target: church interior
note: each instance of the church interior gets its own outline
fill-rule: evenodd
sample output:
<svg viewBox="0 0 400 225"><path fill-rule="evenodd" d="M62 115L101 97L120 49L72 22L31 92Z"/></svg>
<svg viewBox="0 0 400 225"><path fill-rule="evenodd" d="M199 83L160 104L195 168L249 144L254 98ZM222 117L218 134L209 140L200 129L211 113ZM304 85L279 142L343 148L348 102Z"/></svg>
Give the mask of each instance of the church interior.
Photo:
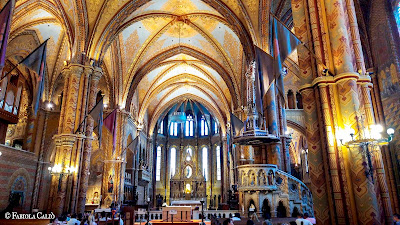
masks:
<svg viewBox="0 0 400 225"><path fill-rule="evenodd" d="M11 224L10 212L35 215L50 213L60 218L66 215L103 212L113 214L115 210L126 225L145 221L159 225L167 225L176 220L186 225L201 224L219 224L226 217L242 218L235 224L242 225L250 217L258 224L268 218L276 225L293 220L299 214L307 214L320 225L337 224L365 225L390 224L399 221L400 170L400 0L95 0L0 0L0 200L1 224ZM28 224L49 224L49 220L37 219Z"/></svg>

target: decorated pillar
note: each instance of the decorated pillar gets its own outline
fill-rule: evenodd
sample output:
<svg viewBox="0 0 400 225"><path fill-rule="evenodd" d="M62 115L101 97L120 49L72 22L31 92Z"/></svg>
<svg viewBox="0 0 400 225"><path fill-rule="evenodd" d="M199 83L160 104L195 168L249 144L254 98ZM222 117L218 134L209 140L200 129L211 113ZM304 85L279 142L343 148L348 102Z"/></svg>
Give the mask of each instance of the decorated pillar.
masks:
<svg viewBox="0 0 400 225"><path fill-rule="evenodd" d="M123 196L124 174L125 176L126 146L125 129L126 119L128 118L128 114L123 110L117 109L116 124L116 137L117 137L115 146L113 146L113 134L106 129L103 129L102 146L106 160L104 162L104 171L102 183L102 207L109 207L112 203L119 204L122 202ZM137 161L135 172L134 181L137 186L138 180L137 175L139 166Z"/></svg>
<svg viewBox="0 0 400 225"><path fill-rule="evenodd" d="M359 41L357 24L354 23L354 1L348 0L345 2L326 2L326 11L328 19L327 24L329 28L329 36L332 50L334 70L338 93L338 102L340 105L340 114L341 118L338 118L339 126L341 125L344 129L349 128L353 129L356 138L362 138L362 131L358 128L362 127L360 119L360 109L365 105L360 105L357 83L359 76L356 71L363 73L365 70L362 57L361 43ZM384 219L381 214L379 209L378 194L371 179L366 176L364 164L366 159L359 153L360 149L351 147L347 149L349 156L345 160L351 165L347 169L351 171L351 178L354 182L352 184L348 182L350 204L355 205L349 217L353 219L353 224L377 224L384 223Z"/></svg>
<svg viewBox="0 0 400 225"><path fill-rule="evenodd" d="M47 168L43 165L44 150L45 134L47 129L48 111L41 111L40 114L38 124L39 124L38 128L43 132L39 133L42 134L36 136L35 144L36 144L35 152L38 152L38 164L36 170L35 180L34 187L32 195L32 209L38 209L39 207L39 189L41 185L43 173Z"/></svg>
<svg viewBox="0 0 400 225"><path fill-rule="evenodd" d="M230 171L231 165L229 164L234 163L228 159L230 158L228 158L231 153L229 149L227 138L226 136L223 136L222 141L222 145L220 150L222 157L221 169L222 179L221 186L222 186L221 190L222 194L222 202L226 202L227 200L228 199L226 194L229 189L230 191Z"/></svg>
<svg viewBox="0 0 400 225"><path fill-rule="evenodd" d="M71 189L67 187L69 184L68 180L72 178L78 169L77 164L78 166L76 155L76 149L75 145L78 138L83 138L83 135L74 134L76 127L77 116L80 112L80 108L78 105L78 99L81 94L82 96L82 88L81 75L83 74L84 66L77 64L72 64L65 68L63 72L65 76L64 88L65 98L61 114L62 116L59 123L59 134L54 136L53 138L56 143L56 154L53 167L52 188L53 199L52 206L52 210L56 215L60 215L64 212L70 209L69 207L70 200L67 196L67 191L71 197Z"/></svg>
<svg viewBox="0 0 400 225"><path fill-rule="evenodd" d="M382 153L383 149L379 146L373 146L371 150L374 160L374 169L375 183L375 187L380 187L377 189L380 193L382 201L382 205L380 207L383 211L386 221L392 221L392 215L393 213L392 208L391 199L396 200L396 197L390 198L390 195L386 177L387 174L385 170L383 160ZM371 91L372 87L371 78L368 76L362 76L359 80L361 91L361 95L360 97L363 101L366 122L365 125L368 126L368 130L370 131L374 129L375 121L373 105L372 106ZM363 134L368 136L370 134Z"/></svg>
<svg viewBox="0 0 400 225"><path fill-rule="evenodd" d="M354 216L355 224L376 224L382 223L381 219L381 214L379 209L379 205L373 182L368 176L366 176L364 164L366 160L360 152L361 148L349 147L348 150L349 156L347 160L349 160L351 175L353 181L352 186L353 191L351 198L354 198L356 208L356 212L353 212L352 216ZM362 138L361 133L362 132L359 128L361 125L359 110L360 106L357 94L356 76L348 78L344 78L337 82L337 86L339 94L339 101L341 109L342 121L344 127L349 127L354 130L355 138Z"/></svg>
<svg viewBox="0 0 400 225"><path fill-rule="evenodd" d="M315 71L322 71L324 68L323 64L318 62L315 58L321 59L322 62L326 62L326 57L323 53L323 45L322 38L327 33L320 30L326 28L320 24L320 12L317 7L317 2L312 0L307 1L301 0L292 0L292 9L295 34L305 45L297 46L300 72L299 75L304 85L299 89L302 96L305 116L306 135L308 146L308 152L309 172L313 197L314 214L319 224L329 225L330 224L336 224L336 219L332 195L332 187L329 174L329 168L328 161L324 144L321 142L325 137L322 131L323 123L321 119L321 110L319 100L318 89L312 85L313 79L321 75Z"/></svg>
<svg viewBox="0 0 400 225"><path fill-rule="evenodd" d="M95 124L93 118L90 116L88 116L86 122L86 138L84 142L84 147L82 157L82 162L80 172L80 183L78 193L78 199L77 212L83 213L85 209L86 199L86 193L88 186L90 163L92 148L92 142L93 140L92 135ZM90 87L87 106L87 112L88 112L95 107L98 89L98 84L100 79L102 75L102 72L100 68L96 68L93 72L89 78L89 89ZM89 71L90 73L93 71Z"/></svg>

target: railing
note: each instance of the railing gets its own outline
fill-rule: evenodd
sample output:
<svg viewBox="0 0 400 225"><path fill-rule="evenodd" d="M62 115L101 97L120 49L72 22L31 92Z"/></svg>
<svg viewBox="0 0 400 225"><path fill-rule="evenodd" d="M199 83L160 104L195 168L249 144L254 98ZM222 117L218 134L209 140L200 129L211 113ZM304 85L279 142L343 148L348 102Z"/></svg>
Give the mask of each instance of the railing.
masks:
<svg viewBox="0 0 400 225"><path fill-rule="evenodd" d="M132 174L130 173L126 173L125 171L125 184L132 184Z"/></svg>
<svg viewBox="0 0 400 225"><path fill-rule="evenodd" d="M272 210L272 216L276 212L277 204L281 201L284 205L286 207L287 215L289 215L293 212L295 207L301 212L305 213L306 212L313 216L313 205L311 192L307 186L301 181L295 177L285 172L278 169L276 165L268 164L250 164L246 165L237 166L239 175L238 190L244 194L244 199L247 199L244 203L246 211L249 206L249 199L252 199L258 209L262 208L263 201L268 198L270 203L268 203ZM253 192L258 192L258 199L251 198ZM274 197L275 201L271 201Z"/></svg>
<svg viewBox="0 0 400 225"><path fill-rule="evenodd" d="M230 218L235 216L236 213L236 215L240 212L237 210L205 210L204 213L205 218L211 219L210 218L213 216L217 218ZM201 219L201 210L199 211L195 210L197 211L193 211L193 219Z"/></svg>
<svg viewBox="0 0 400 225"><path fill-rule="evenodd" d="M139 182L143 181L144 182L150 182L151 178L151 173L149 171L141 169L139 169L138 172L138 176Z"/></svg>
<svg viewBox="0 0 400 225"><path fill-rule="evenodd" d="M229 218L234 216L239 212L236 210L205 210L204 213L205 218L210 218L214 216L218 218ZM162 220L162 211L160 210L153 210L149 212L150 218L150 220ZM135 211L135 219L137 222L140 221L147 221L147 215L142 214L138 214L138 211ZM201 219L201 210L194 210L193 212L192 219Z"/></svg>
<svg viewBox="0 0 400 225"><path fill-rule="evenodd" d="M287 120L294 122L304 127L305 127L305 119L304 110L302 109L286 109L286 114Z"/></svg>

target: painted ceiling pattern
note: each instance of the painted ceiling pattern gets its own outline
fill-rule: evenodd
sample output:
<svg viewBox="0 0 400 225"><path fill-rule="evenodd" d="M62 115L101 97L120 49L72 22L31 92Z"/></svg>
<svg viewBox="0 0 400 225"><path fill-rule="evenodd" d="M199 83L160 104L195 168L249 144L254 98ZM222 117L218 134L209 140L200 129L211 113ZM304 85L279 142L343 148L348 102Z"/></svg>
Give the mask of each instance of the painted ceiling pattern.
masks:
<svg viewBox="0 0 400 225"><path fill-rule="evenodd" d="M138 121L146 123L145 118L152 120L166 107L179 99L192 98L206 106L221 120L226 121L230 112L244 104L241 99L247 65L252 59L253 44L261 46L262 29L260 27L262 11L270 8L283 15L287 15L287 0L264 1L260 0L177 0L88 0L84 1L62 0L16 0L7 55L11 63L16 63L48 38L47 66L47 81L45 95L46 100L52 100L60 91L60 75L65 61L75 61L81 53L97 61L104 73L101 83L103 92L109 94L105 98L108 104L124 108L138 117ZM297 56L293 56L292 61L295 65ZM284 79L289 81L293 79L288 77ZM259 4L269 4L264 7Z"/></svg>

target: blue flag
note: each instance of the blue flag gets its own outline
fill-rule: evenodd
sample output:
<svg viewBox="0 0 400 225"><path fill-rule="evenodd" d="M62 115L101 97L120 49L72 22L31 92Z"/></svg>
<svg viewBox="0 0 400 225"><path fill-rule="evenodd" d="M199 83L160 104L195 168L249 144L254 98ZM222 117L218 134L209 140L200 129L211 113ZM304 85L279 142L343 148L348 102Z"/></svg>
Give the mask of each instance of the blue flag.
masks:
<svg viewBox="0 0 400 225"><path fill-rule="evenodd" d="M272 41L272 45L271 47L275 61L275 67L274 71L275 75L275 78L278 82L277 87L279 94L283 97L284 90L283 89L283 77L281 77L281 73L283 68L283 63L286 59L296 48L301 42L291 31L272 14L271 13L272 21L272 32L273 36Z"/></svg>
<svg viewBox="0 0 400 225"><path fill-rule="evenodd" d="M34 114L36 117L44 88L45 78L46 62L47 40L38 47L19 63L25 66L35 72L36 76L37 87L36 88L36 93L33 99L34 99L33 104Z"/></svg>

